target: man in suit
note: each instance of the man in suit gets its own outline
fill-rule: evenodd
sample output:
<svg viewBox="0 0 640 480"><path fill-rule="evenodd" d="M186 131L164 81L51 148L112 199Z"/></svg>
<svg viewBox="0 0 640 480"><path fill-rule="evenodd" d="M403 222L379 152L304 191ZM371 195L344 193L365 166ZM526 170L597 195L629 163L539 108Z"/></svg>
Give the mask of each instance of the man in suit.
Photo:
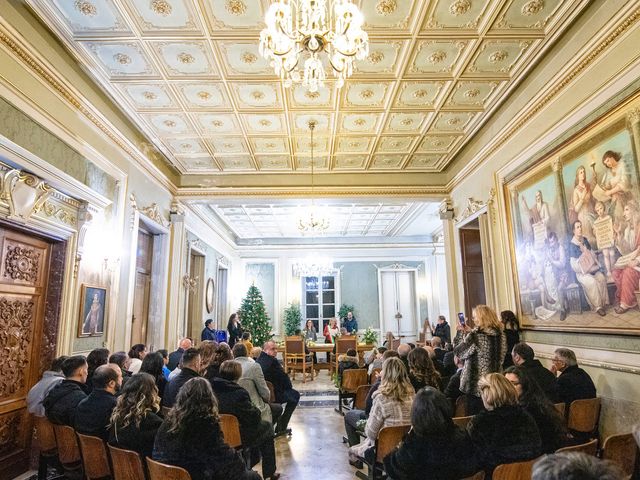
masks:
<svg viewBox="0 0 640 480"><path fill-rule="evenodd" d="M579 368L575 354L572 350L564 348L555 349L553 363L551 369L551 373L561 372L556 381L559 401L564 402L567 409L574 400L596 398L596 389L594 384L587 372Z"/></svg>
<svg viewBox="0 0 640 480"><path fill-rule="evenodd" d="M53 423L70 426L74 427L76 408L79 403L87 397L86 381L88 374L88 367L85 356L70 356L62 363L62 369L65 379L55 385L48 393L43 401L46 416Z"/></svg>
<svg viewBox="0 0 640 480"><path fill-rule="evenodd" d="M182 355L182 368L179 374L169 381L165 388L164 394L162 398L162 407L173 407L180 389L187 381L193 378L199 377L201 357L198 349L194 348L188 348Z"/></svg>
<svg viewBox="0 0 640 480"><path fill-rule="evenodd" d="M276 402L286 404L283 414L279 419L276 425L276 435L283 435L292 433L288 427L290 418L298 404L300 397L300 393L293 388L290 380L277 358L277 345L272 341L267 341L263 346L263 350L257 360L263 372L265 380L273 383Z"/></svg>
<svg viewBox="0 0 640 480"><path fill-rule="evenodd" d="M117 399L116 395L121 387L122 383L122 374L118 365L114 364L106 364L98 367L95 371L92 379L94 388L90 394L78 404L75 416L75 428L78 433L108 439L108 428L112 412L116 404Z"/></svg>
<svg viewBox="0 0 640 480"><path fill-rule="evenodd" d="M183 338L179 343L179 347L176 351L172 352L169 356L169 361L166 367L172 372L178 365L181 359L184 352L188 349L192 347L192 342L190 338Z"/></svg>
<svg viewBox="0 0 640 480"><path fill-rule="evenodd" d="M201 333L201 341L217 341L216 334L213 323L213 319L209 319L205 321L205 326L202 332Z"/></svg>
<svg viewBox="0 0 640 480"><path fill-rule="evenodd" d="M555 375L542 365L540 361L534 358L535 354L533 349L524 342L519 342L513 348L511 354L514 364L527 371L530 377L534 379L548 398L554 403L559 402L558 395L558 390Z"/></svg>

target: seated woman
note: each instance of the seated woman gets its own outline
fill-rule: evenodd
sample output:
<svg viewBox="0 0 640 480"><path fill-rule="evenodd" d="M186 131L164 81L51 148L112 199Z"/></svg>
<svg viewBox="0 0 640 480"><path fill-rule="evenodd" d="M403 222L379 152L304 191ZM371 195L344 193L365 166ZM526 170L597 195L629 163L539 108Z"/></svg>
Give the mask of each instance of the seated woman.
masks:
<svg viewBox="0 0 640 480"><path fill-rule="evenodd" d="M430 386L440 390L442 389L442 383L440 375L436 370L432 361L427 351L423 348L415 348L409 352L408 356L409 376L411 382L416 392L426 386Z"/></svg>
<svg viewBox="0 0 640 480"><path fill-rule="evenodd" d="M368 367L368 373L370 376L375 368L381 369L382 367L383 360L382 358L384 353L387 349L381 346L376 348L375 348L370 352L369 357L365 356L365 362Z"/></svg>
<svg viewBox="0 0 640 480"><path fill-rule="evenodd" d="M480 467L470 438L465 430L455 425L452 420L452 410L449 400L438 390L432 387L425 387L416 394L412 409L411 418L412 428L398 448L384 458L385 471L392 480L454 480L473 475Z"/></svg>
<svg viewBox="0 0 640 480"><path fill-rule="evenodd" d="M536 381L528 374L526 370L516 366L512 366L507 369L504 374L507 379L511 382L517 392L519 404L533 417L538 427L541 439L542 448L542 452L546 454L553 453L558 449L569 443L568 432L564 425L564 419L544 393Z"/></svg>
<svg viewBox="0 0 640 480"><path fill-rule="evenodd" d="M155 380L149 373L140 373L132 376L122 388L121 394L118 398L117 403L112 413L109 431L109 444L119 448L137 451L143 458L152 455L153 447L156 433L162 422L162 418L157 414L160 410L160 400Z"/></svg>
<svg viewBox="0 0 640 480"><path fill-rule="evenodd" d="M153 459L166 464L178 466L187 470L193 480L257 480L261 478L259 474L248 469L240 455L224 442L219 423L218 410L218 403L207 380L203 378L191 378L179 391L175 404L158 430L153 450Z"/></svg>
<svg viewBox="0 0 640 480"><path fill-rule="evenodd" d="M350 464L359 468L363 467L360 457L364 457L368 461L372 461L375 457L375 443L379 432L383 427L401 425L408 425L410 422L411 408L415 392L410 382L407 370L402 361L398 358L392 357L385 360L382 369L380 386L372 396L373 400L371 411L366 423L365 432L366 437L363 442L350 448L349 452Z"/></svg>
<svg viewBox="0 0 640 480"><path fill-rule="evenodd" d="M164 365L164 361L161 353L157 352L153 352L146 355L142 362L140 369L140 372L148 373L155 379L157 390L158 388L158 395L162 398L167 381L164 376L163 369Z"/></svg>
<svg viewBox="0 0 640 480"><path fill-rule="evenodd" d="M530 460L539 457L542 451L539 430L534 420L518 403L517 394L513 385L500 373L491 373L481 377L478 386L485 409L474 416L469 423L467 428L482 465L489 479L493 470L497 465Z"/></svg>
<svg viewBox="0 0 640 480"><path fill-rule="evenodd" d="M227 360L233 360L234 357L228 344L224 343L220 343L217 347L210 362L207 366L203 376L211 381L213 378L218 377L219 373L219 369L222 363Z"/></svg>

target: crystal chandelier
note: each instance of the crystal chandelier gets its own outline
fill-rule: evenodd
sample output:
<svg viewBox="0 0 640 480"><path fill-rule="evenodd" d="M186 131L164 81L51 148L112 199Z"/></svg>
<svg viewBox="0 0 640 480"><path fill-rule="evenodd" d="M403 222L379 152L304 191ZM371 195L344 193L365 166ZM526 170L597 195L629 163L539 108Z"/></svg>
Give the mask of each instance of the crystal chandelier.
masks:
<svg viewBox="0 0 640 480"><path fill-rule="evenodd" d="M322 257L314 256L298 260L293 265L293 274L298 277L313 276L320 276L334 272L333 260L327 257Z"/></svg>
<svg viewBox="0 0 640 480"><path fill-rule="evenodd" d="M324 85L326 74L320 53L325 52L336 78L336 87L340 88L344 84L344 80L352 75L354 59L362 60L369 54L368 34L362 30L363 16L351 0L276 0L267 11L265 18L266 28L262 30L260 37L260 54L271 62L277 75L284 81L284 86L289 87L294 82L302 82L311 92L315 92ZM303 73L301 78L300 71L302 57L304 57Z"/></svg>
<svg viewBox="0 0 640 480"><path fill-rule="evenodd" d="M324 214L321 209L316 207L314 204L314 140L313 133L315 128L316 122L312 120L308 124L310 131L311 165L311 207L300 213L297 223L298 229L302 235L311 234L321 234L329 228L330 224L329 220Z"/></svg>

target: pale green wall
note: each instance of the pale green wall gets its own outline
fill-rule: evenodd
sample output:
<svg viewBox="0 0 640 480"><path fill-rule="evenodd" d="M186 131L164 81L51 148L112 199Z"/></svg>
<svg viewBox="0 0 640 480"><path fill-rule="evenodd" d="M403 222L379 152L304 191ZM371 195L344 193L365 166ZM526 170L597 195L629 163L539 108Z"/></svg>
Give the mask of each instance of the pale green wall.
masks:
<svg viewBox="0 0 640 480"><path fill-rule="evenodd" d="M272 324L278 320L275 314L275 265L272 263L248 263L245 268L245 274L243 294L244 299L249 288L253 283L260 290L265 304L265 308ZM239 310L240 305L236 306Z"/></svg>

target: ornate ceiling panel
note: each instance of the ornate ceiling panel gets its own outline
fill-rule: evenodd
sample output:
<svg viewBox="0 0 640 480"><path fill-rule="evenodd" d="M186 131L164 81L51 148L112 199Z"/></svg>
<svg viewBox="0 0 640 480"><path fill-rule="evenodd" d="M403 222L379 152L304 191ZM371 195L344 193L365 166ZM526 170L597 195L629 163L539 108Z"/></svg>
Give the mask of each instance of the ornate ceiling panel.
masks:
<svg viewBox="0 0 640 480"><path fill-rule="evenodd" d="M358 0L370 39L369 57L356 63L353 77L338 91L329 78L326 86L313 94L298 84L285 89L258 51L259 35L270 0L25 0L62 41L78 61L182 173L208 175L229 172L289 172L310 169L309 120L317 122L314 151L318 170L342 172L443 172L459 150L488 119L493 109L522 77L527 66L537 61L547 46L565 30L576 13L589 3L581 0Z"/></svg>

